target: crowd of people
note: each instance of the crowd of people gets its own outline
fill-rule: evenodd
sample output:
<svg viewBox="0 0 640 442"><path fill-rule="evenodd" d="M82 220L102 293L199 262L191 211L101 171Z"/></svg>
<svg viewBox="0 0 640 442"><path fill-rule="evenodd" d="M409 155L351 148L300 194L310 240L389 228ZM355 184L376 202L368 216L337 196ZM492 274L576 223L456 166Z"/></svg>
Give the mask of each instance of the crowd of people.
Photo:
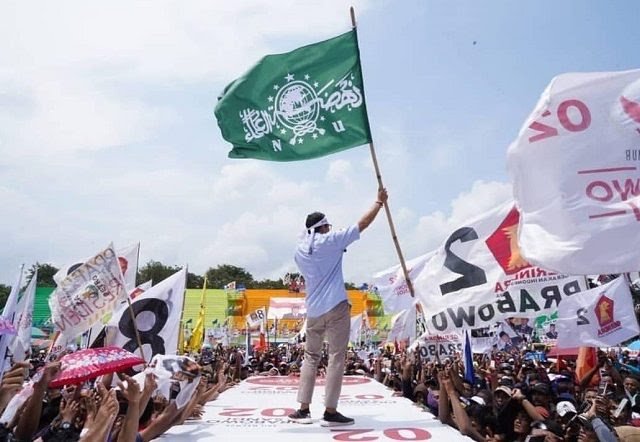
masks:
<svg viewBox="0 0 640 442"><path fill-rule="evenodd" d="M492 442L505 441L554 442L561 441L600 442L640 440L640 368L637 359L629 356L629 352L598 351L597 364L581 376L577 376L576 360L545 358L524 344L508 351L494 350L492 354L474 355L474 382L464 379L465 368L460 355L440 361L424 361L416 351L396 351L393 346L383 347L371 352L349 350L346 357L345 374L370 376L436 416L444 423L455 428L475 441ZM277 349L248 357L246 367L238 366L240 377L256 375L271 376L298 375L304 354L299 347L290 348L284 345ZM324 376L328 357L325 350L318 366L318 376Z"/></svg>
<svg viewBox="0 0 640 442"><path fill-rule="evenodd" d="M408 348L401 351L391 345L369 350L347 350L344 374L371 377L422 408L475 441L552 441L600 442L640 440L640 368L637 359L624 352L598 352L598 363L579 378L575 361L540 357L523 343L521 347L474 356L474 380L465 379L465 368L460 355L434 360L424 360L417 351ZM304 344L287 344L248 353L243 349L205 346L201 352L192 355L201 376L191 397L180 409L174 399L160 394L154 374L148 371L141 382L128 371L102 376L79 385L49 389L49 384L60 369L60 362L44 360L43 355L35 355L31 362L16 363L4 375L0 386L1 440L16 441L149 441L188 419L201 419L204 405L235 384L251 376L299 376L304 362ZM329 352L325 344L317 369L317 376L326 376ZM26 399L21 403L15 399L21 396Z"/></svg>
<svg viewBox="0 0 640 442"><path fill-rule="evenodd" d="M134 378L132 372L111 373L83 383L59 388L51 388L50 383L60 371L61 361L44 359L43 355L35 355L31 362L16 362L3 376L0 388L0 441L107 441L134 442L149 441L163 434L173 426L182 424L188 419L199 419L207 402L214 400L224 391L234 384L229 377L230 365L222 357L190 369L197 376L194 382L198 382L180 406L173 396L173 388L169 395L163 395L158 388L158 380L152 371L146 371L143 376Z"/></svg>

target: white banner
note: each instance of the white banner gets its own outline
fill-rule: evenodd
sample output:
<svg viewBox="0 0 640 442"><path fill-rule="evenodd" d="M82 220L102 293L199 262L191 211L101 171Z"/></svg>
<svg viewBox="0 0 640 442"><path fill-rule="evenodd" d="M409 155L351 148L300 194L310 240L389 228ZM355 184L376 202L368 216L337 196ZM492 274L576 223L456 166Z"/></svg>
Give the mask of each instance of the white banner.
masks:
<svg viewBox="0 0 640 442"><path fill-rule="evenodd" d="M519 233L519 242L524 256L533 263L568 274L598 274L637 271L640 267L640 236L636 234L640 225L640 175L638 169L640 158L640 69L626 72L570 73L554 77L509 149L508 166L513 181L515 198L522 215Z"/></svg>
<svg viewBox="0 0 640 442"><path fill-rule="evenodd" d="M149 289L132 302L132 307L143 348L145 360L150 361L155 354L175 354L177 349L181 313L183 308L183 303L186 280L186 267ZM115 312L108 325L110 338L109 343L123 348L135 354L139 354L134 325L127 306L123 306L119 311Z"/></svg>
<svg viewBox="0 0 640 442"><path fill-rule="evenodd" d="M97 338L100 337L105 326L111 319L114 312L110 312L101 318L101 320L95 323L86 335L88 347L92 347ZM128 294L131 301L152 287L152 281L150 280L141 284ZM126 298L114 308L114 311L118 311L124 306L128 306Z"/></svg>
<svg viewBox="0 0 640 442"><path fill-rule="evenodd" d="M628 284L624 277L619 277L613 281L603 285L573 296L563 301L558 308L558 319L556 326L558 332L557 347L562 348L583 346L612 347L639 334L640 330L636 318L632 299Z"/></svg>
<svg viewBox="0 0 640 442"><path fill-rule="evenodd" d="M258 326L266 320L266 307L262 307L258 309L246 316L246 321L250 327L254 327Z"/></svg>
<svg viewBox="0 0 640 442"><path fill-rule="evenodd" d="M381 297L385 314L391 314L401 312L415 306L417 299L411 296L403 271L399 264L386 270L376 273L373 277L373 283L377 292ZM412 281L414 281L416 277L422 270L426 262L434 256L435 252L431 252L411 260L406 263L407 270Z"/></svg>
<svg viewBox="0 0 640 442"><path fill-rule="evenodd" d="M31 357L31 340L33 317L33 312L38 273L36 269L17 306L16 310L15 325L16 323L17 334L13 341L9 346L9 350L13 356L13 362L20 362Z"/></svg>
<svg viewBox="0 0 640 442"><path fill-rule="evenodd" d="M139 296L152 287L152 280L149 280L139 285L133 290L129 293L129 295L131 299L132 300Z"/></svg>
<svg viewBox="0 0 640 442"><path fill-rule="evenodd" d="M398 313L392 317L391 322L390 330L387 336L387 341L399 340L398 341L409 339L411 343L416 339L416 307L411 307L399 313Z"/></svg>
<svg viewBox="0 0 640 442"><path fill-rule="evenodd" d="M136 287L136 276L138 265L138 260L140 243L136 243L115 251L118 257L118 262L122 272L127 292L133 291ZM53 277L54 281L59 285L63 279L72 273L76 269L83 265L89 259L85 259L68 265L64 265Z"/></svg>
<svg viewBox="0 0 640 442"><path fill-rule="evenodd" d="M469 221L451 233L445 242L428 261L413 283L426 315L427 328L434 334L465 328L476 328L489 326L493 323L508 317L535 317L545 313L555 311L559 302L563 299L584 290L586 284L583 277L571 277L532 266L520 256L516 235L519 216L511 202Z"/></svg>
<svg viewBox="0 0 640 442"><path fill-rule="evenodd" d="M182 409L189 401L192 397L200 380L201 375L200 370L200 366L192 359L186 356L166 355L155 355L149 365L144 372L136 375L136 376L143 387L145 372L150 372L156 375L157 383L157 391L167 399L171 400L175 399L177 408Z"/></svg>
<svg viewBox="0 0 640 442"><path fill-rule="evenodd" d="M117 256L112 244L105 249L73 271L61 281L49 298L49 304L53 321L57 330L67 338L73 338L88 330L107 313L112 311L121 299L127 296Z"/></svg>
<svg viewBox="0 0 640 442"><path fill-rule="evenodd" d="M298 320L306 318L306 313L305 298L271 298L267 318L270 319L293 319Z"/></svg>
<svg viewBox="0 0 640 442"><path fill-rule="evenodd" d="M418 350L420 357L424 360L431 360L444 362L444 358L452 358L457 354L461 354L463 350L463 339L458 333L451 333L450 334L436 335L430 335L424 336L418 339Z"/></svg>
<svg viewBox="0 0 640 442"><path fill-rule="evenodd" d="M349 341L354 344L359 345L362 338L361 332L363 327L363 315L359 314L351 317L350 320L350 334Z"/></svg>

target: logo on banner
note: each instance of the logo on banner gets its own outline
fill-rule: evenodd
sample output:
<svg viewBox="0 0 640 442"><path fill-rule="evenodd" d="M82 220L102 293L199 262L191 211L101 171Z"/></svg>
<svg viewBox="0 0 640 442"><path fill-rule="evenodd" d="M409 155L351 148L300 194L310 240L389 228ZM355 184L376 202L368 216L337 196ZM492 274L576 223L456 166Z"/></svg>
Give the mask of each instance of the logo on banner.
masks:
<svg viewBox="0 0 640 442"><path fill-rule="evenodd" d="M505 273L505 274L510 275L514 274L521 270L532 266L522 257L517 240L517 231L519 220L519 213L514 206L502 222L494 232L487 238L486 243L489 249Z"/></svg>
<svg viewBox="0 0 640 442"><path fill-rule="evenodd" d="M360 106L364 103L363 96L356 74L350 72L340 79L332 79L322 86L318 81L311 81L310 74L300 75L301 79L295 79L295 75L290 73L284 77L286 83L273 85L273 94L267 97L268 104L266 109L245 109L239 113L245 133L245 140L249 142L275 132L284 137L291 137L289 141L291 145L302 144L307 140L312 143L326 134L326 130L319 126L318 122L325 122L325 113L333 114L345 107L349 111ZM341 120L332 121L334 132L343 132L347 130ZM274 150L282 150L279 143L274 143Z"/></svg>
<svg viewBox="0 0 640 442"><path fill-rule="evenodd" d="M611 333L621 328L621 324L620 321L616 321L614 317L614 301L603 294L595 305L595 313L600 327L598 331L598 336L600 337Z"/></svg>

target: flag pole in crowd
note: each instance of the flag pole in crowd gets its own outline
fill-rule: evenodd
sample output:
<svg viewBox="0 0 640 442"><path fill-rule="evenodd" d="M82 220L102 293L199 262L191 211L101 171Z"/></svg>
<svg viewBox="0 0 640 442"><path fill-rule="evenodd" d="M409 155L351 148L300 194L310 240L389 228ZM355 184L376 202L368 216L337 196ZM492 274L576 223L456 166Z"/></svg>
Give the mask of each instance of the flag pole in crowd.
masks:
<svg viewBox="0 0 640 442"><path fill-rule="evenodd" d="M12 324L14 320L16 306L24 269L24 264L21 264L19 274L14 285L12 287L4 307L2 314L2 319ZM0 380L5 370L6 355L8 347L13 335L7 329L0 337ZM36 273L33 277L37 277Z"/></svg>
<svg viewBox="0 0 640 442"><path fill-rule="evenodd" d="M136 341L139 347L139 350L142 358L146 361L143 348L141 339L136 320L136 317L133 310L131 301L129 296L127 293L126 299L128 306L128 310L132 321L134 325L134 329L135 333Z"/></svg>
<svg viewBox="0 0 640 442"><path fill-rule="evenodd" d="M201 349L204 342L205 330L204 326L205 320L205 301L207 285L207 278L205 274L200 303L200 309L198 318L192 332L189 342L189 351L198 351Z"/></svg>

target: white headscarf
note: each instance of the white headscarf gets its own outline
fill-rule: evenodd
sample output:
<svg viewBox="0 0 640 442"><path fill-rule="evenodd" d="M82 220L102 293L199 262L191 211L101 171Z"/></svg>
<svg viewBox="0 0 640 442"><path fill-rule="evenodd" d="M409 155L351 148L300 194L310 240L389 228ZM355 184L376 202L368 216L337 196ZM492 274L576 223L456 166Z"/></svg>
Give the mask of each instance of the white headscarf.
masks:
<svg viewBox="0 0 640 442"><path fill-rule="evenodd" d="M325 216L319 221L313 225L309 227L302 233L300 242L299 243L299 247L307 250L307 254L312 254L312 248L316 233L315 229L322 226L330 224Z"/></svg>

